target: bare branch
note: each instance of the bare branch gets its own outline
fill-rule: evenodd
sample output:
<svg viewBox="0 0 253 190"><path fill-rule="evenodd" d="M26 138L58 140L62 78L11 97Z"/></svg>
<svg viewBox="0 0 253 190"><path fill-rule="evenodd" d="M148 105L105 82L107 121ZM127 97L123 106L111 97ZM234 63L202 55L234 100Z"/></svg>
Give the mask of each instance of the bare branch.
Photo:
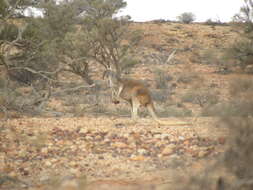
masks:
<svg viewBox="0 0 253 190"><path fill-rule="evenodd" d="M52 93L52 96L57 96L64 93L69 92L77 91L83 88L91 88L95 86L95 82L94 84L87 86L81 85L83 86L79 86L72 88L70 88L62 90Z"/></svg>
<svg viewBox="0 0 253 190"><path fill-rule="evenodd" d="M51 81L57 82L57 80L51 78L46 75L47 74L51 74L49 75L55 74L61 71L62 69L60 68L53 72L37 71L32 69L28 67L13 67L8 70L25 70L30 72L34 74L36 74L42 77L43 78L48 80Z"/></svg>
<svg viewBox="0 0 253 190"><path fill-rule="evenodd" d="M175 55L177 50L175 49L169 56L166 62L167 64L174 58L174 54Z"/></svg>

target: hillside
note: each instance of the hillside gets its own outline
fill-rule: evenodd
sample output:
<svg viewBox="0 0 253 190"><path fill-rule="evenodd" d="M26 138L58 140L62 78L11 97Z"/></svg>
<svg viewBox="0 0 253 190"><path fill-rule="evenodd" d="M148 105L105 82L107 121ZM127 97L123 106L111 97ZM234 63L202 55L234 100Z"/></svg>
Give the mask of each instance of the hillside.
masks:
<svg viewBox="0 0 253 190"><path fill-rule="evenodd" d="M214 187L218 178L227 174L224 166L217 164L216 160L221 158L227 147L228 130L221 121L220 115L221 111L225 116L230 110L226 106L231 98L229 87L236 77L250 78L249 75L227 71L222 60L222 52L240 35L230 26L212 26L201 24L158 23L132 23L130 29L138 31L140 40L133 51L140 62L124 73L129 77L144 81L151 90L158 116L169 122L186 121L192 124L181 126L157 125L144 108L140 110L141 119L135 122L130 119L130 109L128 104L123 101L118 105L112 104L106 81L102 80L102 70L95 65L91 66L92 77L100 86L96 88L84 88L71 91L64 91L67 86L73 88L84 83L82 79L68 73L63 73L58 77L69 84L54 86L53 91L54 95L49 99L44 112L38 113L33 110L29 110L25 113L12 111L8 112L8 119L4 120L5 113L1 112L0 137L0 188L5 189L18 189L22 188L35 189L95 189L110 189L148 190L177 189L179 183L188 184L192 177L207 174L206 178L211 179L211 187ZM21 86L16 86L16 91L25 95L31 93L32 89L28 86ZM210 175L204 172L211 169L215 170ZM1 68L2 81L4 77L3 67ZM170 57L173 51L174 55Z"/></svg>

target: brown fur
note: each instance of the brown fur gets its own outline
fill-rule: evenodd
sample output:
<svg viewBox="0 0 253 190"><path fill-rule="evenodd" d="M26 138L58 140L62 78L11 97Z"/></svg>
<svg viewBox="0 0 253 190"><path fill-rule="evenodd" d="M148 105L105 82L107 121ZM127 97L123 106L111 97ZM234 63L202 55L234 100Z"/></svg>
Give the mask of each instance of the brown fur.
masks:
<svg viewBox="0 0 253 190"><path fill-rule="evenodd" d="M157 120L157 117L155 113L155 110L151 95L150 96L150 92L146 86L141 82L136 80L130 79L118 79L118 92L117 97L119 97L127 101L131 104L132 112L132 117L134 118L138 117L138 110L139 106L142 106L147 108L153 118L153 119Z"/></svg>
<svg viewBox="0 0 253 190"><path fill-rule="evenodd" d="M171 125L189 125L189 123L183 122L176 122L171 123L165 122L159 120L156 115L154 106L150 91L149 90L143 83L137 80L121 78L119 77L114 73L110 71L107 71L104 73L104 77L108 77L111 82L114 85L112 85L114 93L111 93L114 97L116 92L116 98L115 100L115 96L113 101L116 105L117 104L119 103L119 98L123 99L130 103L131 107L131 114L133 119L136 119L138 116L138 108L141 106L146 107L148 110L153 119L160 124Z"/></svg>

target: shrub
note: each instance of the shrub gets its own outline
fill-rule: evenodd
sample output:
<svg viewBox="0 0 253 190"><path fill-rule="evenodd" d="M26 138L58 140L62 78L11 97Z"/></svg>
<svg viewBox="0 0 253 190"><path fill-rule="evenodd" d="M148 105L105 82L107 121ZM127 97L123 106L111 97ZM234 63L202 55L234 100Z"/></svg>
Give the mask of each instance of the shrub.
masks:
<svg viewBox="0 0 253 190"><path fill-rule="evenodd" d="M152 99L156 102L165 103L168 99L169 95L170 97L170 91L168 89L164 89L160 90L161 89L157 90L152 90Z"/></svg>
<svg viewBox="0 0 253 190"><path fill-rule="evenodd" d="M0 27L0 40L5 40L12 41L16 39L17 39L18 34L18 30L17 26L13 25L15 24L11 24L5 23L7 24L3 24L3 26L2 31Z"/></svg>
<svg viewBox="0 0 253 190"><path fill-rule="evenodd" d="M191 103L200 105L202 107L217 104L219 99L216 92L213 92L209 90L190 90L190 91L183 95L181 98L183 102L189 102Z"/></svg>
<svg viewBox="0 0 253 190"><path fill-rule="evenodd" d="M156 70L155 75L156 73L155 78L156 88L161 89L167 89L168 87L168 82L172 80L173 78L164 71L162 70Z"/></svg>
<svg viewBox="0 0 253 190"><path fill-rule="evenodd" d="M245 101L250 99L251 98L247 96L250 95L250 97L253 93L253 80L250 78L244 78L246 79L240 78L236 78L238 79L235 79L230 82L230 86L229 91L230 89L230 94L234 97L241 98L245 99L243 100Z"/></svg>
<svg viewBox="0 0 253 190"><path fill-rule="evenodd" d="M245 183L243 187L247 187L246 182L251 180L252 182L253 174L253 153L252 149L253 145L253 119L251 118L239 118L233 119L229 118L231 119L226 119L225 122L230 131L231 138L230 139L230 146L228 150L225 154L224 162L230 172L234 174L240 181ZM247 186L252 188L253 184L251 182L251 186ZM246 188L244 189L248 189L250 188Z"/></svg>
<svg viewBox="0 0 253 190"><path fill-rule="evenodd" d="M199 80L200 78L198 74L194 72L186 72L188 73L184 73L180 74L177 80L178 83L190 84L191 83L194 81Z"/></svg>
<svg viewBox="0 0 253 190"><path fill-rule="evenodd" d="M139 63L138 60L130 57L125 57L121 62L121 69L123 73L128 74L129 74L132 68Z"/></svg>
<svg viewBox="0 0 253 190"><path fill-rule="evenodd" d="M202 64L211 65L223 66L224 61L223 61L221 53L220 55L221 50L217 49L206 49L202 51L200 55L201 57L201 62Z"/></svg>
<svg viewBox="0 0 253 190"><path fill-rule="evenodd" d="M190 12L187 12L183 13L177 17L178 20L183 23L187 24L191 23L196 19L194 14Z"/></svg>

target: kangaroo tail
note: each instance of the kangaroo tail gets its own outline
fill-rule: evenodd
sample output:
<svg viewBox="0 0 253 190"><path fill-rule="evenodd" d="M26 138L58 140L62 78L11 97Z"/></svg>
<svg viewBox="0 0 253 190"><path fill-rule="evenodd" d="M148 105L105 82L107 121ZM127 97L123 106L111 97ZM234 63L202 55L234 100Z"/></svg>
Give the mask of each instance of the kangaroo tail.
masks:
<svg viewBox="0 0 253 190"><path fill-rule="evenodd" d="M149 112L152 117L158 124L163 125L179 126L192 125L193 125L192 123L181 121L173 122L161 121L157 116L155 112L155 109L153 103L151 103L147 105L147 108Z"/></svg>

